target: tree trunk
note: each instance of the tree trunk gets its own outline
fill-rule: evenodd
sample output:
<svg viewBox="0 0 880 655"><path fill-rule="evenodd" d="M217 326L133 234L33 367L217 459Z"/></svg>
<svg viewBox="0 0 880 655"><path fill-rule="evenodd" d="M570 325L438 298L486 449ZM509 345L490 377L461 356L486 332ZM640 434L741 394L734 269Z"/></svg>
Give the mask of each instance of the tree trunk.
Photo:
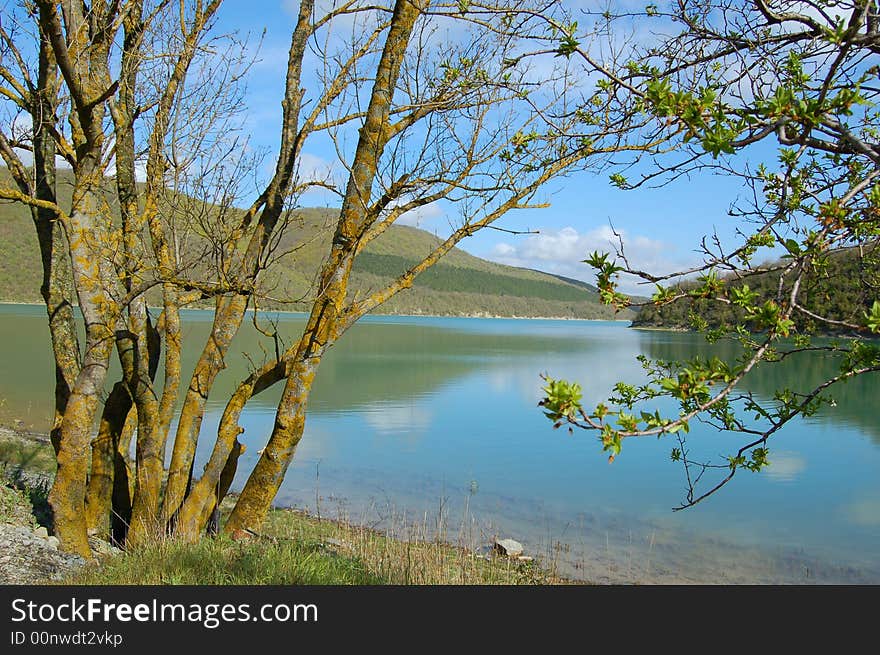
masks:
<svg viewBox="0 0 880 655"><path fill-rule="evenodd" d="M40 290L46 306L55 365L55 401L53 425L49 436L57 455L59 445L61 420L73 385L79 371L80 354L72 303L73 293L71 282L71 272L65 239L61 225L53 212L45 208L31 208L39 244L43 276ZM56 203L56 144L51 132L57 103L58 84L55 60L50 43L41 35L38 69L38 86L34 94L31 112L33 125L34 161L34 185L33 192L38 199Z"/></svg>
<svg viewBox="0 0 880 655"><path fill-rule="evenodd" d="M346 299L349 279L358 242L369 226L367 211L379 162L390 135L389 120L393 98L402 63L414 25L425 3L418 0L397 0L389 31L377 69L368 109L360 135L328 260L322 268L319 285L322 293L315 302L302 337L291 357L293 363L277 411L273 431L229 518L225 530L235 534L247 529L259 528L266 516L276 495L303 433L308 399L316 372L324 353L340 336L340 315Z"/></svg>
<svg viewBox="0 0 880 655"><path fill-rule="evenodd" d="M283 407L284 411L278 411L271 436L237 501L223 531L235 536L246 529L258 530L265 519L303 434L307 403L315 373L320 361L320 355L316 353L312 358L307 356L298 358L287 380L279 407Z"/></svg>
<svg viewBox="0 0 880 655"><path fill-rule="evenodd" d="M218 300L212 333L196 365L180 412L161 515L164 522L172 523L187 493L191 478L194 454L209 392L218 374L225 366L224 359L229 346L242 321L248 300L246 296L237 295Z"/></svg>
<svg viewBox="0 0 880 655"><path fill-rule="evenodd" d="M193 486L181 508L175 528L175 533L190 541L196 539L204 529L204 518L210 510L212 502L219 504L226 492L217 493L218 486L222 488L224 476L229 474L230 461L239 459L235 449L240 446L237 438L242 432L238 422L247 400L286 377L286 371L283 363L273 362L256 371L241 383L228 402L220 421L217 438L211 455L200 478Z"/></svg>
<svg viewBox="0 0 880 655"><path fill-rule="evenodd" d="M86 519L88 531L106 535L110 528L110 519L113 503L119 444L132 404L131 396L123 380L115 383L104 405L97 436L92 444L92 458L86 498ZM130 516L124 516L126 522L130 521Z"/></svg>
<svg viewBox="0 0 880 655"><path fill-rule="evenodd" d="M133 491L131 481L133 476L128 461L127 453L135 427L136 412L130 412L119 441L114 451L114 471L110 522L111 536L111 542L121 548L126 542L128 530L131 520Z"/></svg>
<svg viewBox="0 0 880 655"><path fill-rule="evenodd" d="M64 549L89 558L85 503L91 436L114 343L113 331L106 318L116 307L112 297L114 274L102 250L107 244L101 242L102 231L96 227L97 217L101 215L100 170L95 159L87 158L87 163L77 173L78 178L73 201L74 210L70 218L72 234L69 239L74 282L86 326L86 343L82 366L71 393L61 424L61 436L57 457L58 470L48 499L54 513L55 531Z"/></svg>
<svg viewBox="0 0 880 655"><path fill-rule="evenodd" d="M119 5L96 3L90 7L74 2L57 3L40 0L37 4L41 34L51 43L54 56L68 89L71 106L68 118L76 160L74 168L75 183L69 216L66 224L73 283L85 322L86 338L82 365L70 394L61 422L56 476L48 498L54 514L55 531L63 549L87 557L91 556L87 535L85 500L91 436L114 342L113 331L119 312L115 293L118 289L116 273L110 259L115 251L103 189L104 122L107 99L114 89L109 67L109 55L118 25L116 21Z"/></svg>
<svg viewBox="0 0 880 655"><path fill-rule="evenodd" d="M221 474L220 479L215 489L211 502L205 506L203 517L199 520L201 525L207 523L207 532L211 535L218 534L220 526L220 505L227 494L235 477L239 458L246 450L244 445L236 441Z"/></svg>
<svg viewBox="0 0 880 655"><path fill-rule="evenodd" d="M162 519L170 524L174 523L192 483L194 457L208 395L218 374L225 366L225 357L232 339L241 325L249 298L242 293L218 300L212 333L196 365L179 417L162 510ZM300 84L303 58L312 29L311 23L314 0L301 0L297 23L292 35L288 58L285 94L282 104L283 111L280 152L273 177L260 199L264 204L256 226L238 266L238 272L247 284L255 284L261 268L261 259L283 210L302 142L298 135L299 115L303 94ZM245 218L241 230L246 229L253 217L250 211ZM188 513L188 521L201 513Z"/></svg>
<svg viewBox="0 0 880 655"><path fill-rule="evenodd" d="M92 426L99 404L113 342L108 329L92 325L87 330L87 348L82 368L70 397L61 424L61 436L57 458L57 471L48 499L53 512L55 532L65 550L87 557L91 556L87 535L85 500Z"/></svg>
<svg viewBox="0 0 880 655"><path fill-rule="evenodd" d="M159 519L159 500L164 470L162 458L162 445L159 433L159 401L153 389L151 373L150 350L155 353L154 361L158 362L158 335L153 339L155 343L151 349L148 342L153 331L149 323L145 301L142 296L130 305L130 324L137 337L134 341L135 349L133 356L133 378L128 383L133 392L138 421L138 434L136 446L136 481L132 507L131 523L126 540L133 545L144 542L150 535L157 536L162 532Z"/></svg>

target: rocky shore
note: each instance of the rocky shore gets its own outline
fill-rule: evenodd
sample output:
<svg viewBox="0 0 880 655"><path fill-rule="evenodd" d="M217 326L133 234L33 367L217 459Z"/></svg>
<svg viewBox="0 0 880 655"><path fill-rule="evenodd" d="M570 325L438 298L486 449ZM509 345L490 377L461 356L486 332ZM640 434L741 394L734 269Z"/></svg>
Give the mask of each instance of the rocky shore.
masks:
<svg viewBox="0 0 880 655"><path fill-rule="evenodd" d="M74 570L88 563L80 556L60 551L58 539L48 533L49 511L45 500L52 477L39 472L27 471L17 467L0 464L0 584L30 585L51 583L60 580ZM106 557L119 551L106 542L95 537L89 537L94 558ZM33 435L23 435L4 427L0 432L0 438L6 441L34 442Z"/></svg>
<svg viewBox="0 0 880 655"><path fill-rule="evenodd" d="M0 524L0 542L2 549L0 556L0 584L12 584L31 585L57 581L79 567L85 565L86 561L82 557L59 551L57 537L47 535L45 527L33 529L26 525Z"/></svg>

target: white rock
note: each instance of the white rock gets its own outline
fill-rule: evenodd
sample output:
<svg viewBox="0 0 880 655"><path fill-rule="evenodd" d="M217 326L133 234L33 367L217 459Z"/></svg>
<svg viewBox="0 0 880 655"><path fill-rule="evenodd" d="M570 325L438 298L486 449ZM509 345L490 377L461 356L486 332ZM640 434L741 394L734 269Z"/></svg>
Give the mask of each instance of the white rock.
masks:
<svg viewBox="0 0 880 655"><path fill-rule="evenodd" d="M46 528L42 526L41 526L34 530L35 535L44 539L48 539L49 536Z"/></svg>
<svg viewBox="0 0 880 655"><path fill-rule="evenodd" d="M60 543L59 539L57 537L53 536L49 536L47 540L49 547L50 547L55 550L59 547Z"/></svg>
<svg viewBox="0 0 880 655"><path fill-rule="evenodd" d="M495 549L501 554L508 557L514 558L522 555L524 548L522 544L512 539L497 540L495 542Z"/></svg>
<svg viewBox="0 0 880 655"><path fill-rule="evenodd" d="M115 555L120 553L120 550L105 540L95 537L88 538L91 550L99 555Z"/></svg>

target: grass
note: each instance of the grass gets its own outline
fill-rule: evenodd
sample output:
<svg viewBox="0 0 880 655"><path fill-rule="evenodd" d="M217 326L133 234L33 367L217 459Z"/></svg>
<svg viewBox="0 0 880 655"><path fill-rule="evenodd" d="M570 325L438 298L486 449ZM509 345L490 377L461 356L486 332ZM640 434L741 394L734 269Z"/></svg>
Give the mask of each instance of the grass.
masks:
<svg viewBox="0 0 880 655"><path fill-rule="evenodd" d="M191 544L166 537L91 565L60 581L64 584L115 585L163 585L167 584L218 585L422 585L558 584L567 582L536 561L513 560L487 553L488 535L474 535L472 529L462 525L457 531L442 523L413 523L391 516L385 533L345 520L327 520L296 509L272 509L259 535L250 540L236 541L223 535ZM0 468L8 482L0 485L0 521L36 527L50 524L46 483L32 473L51 475L55 467L51 444L0 430ZM222 507L228 512L234 499L228 498ZM482 549L475 547L476 541L485 544Z"/></svg>
<svg viewBox="0 0 880 655"><path fill-rule="evenodd" d="M27 437L21 437L10 431L0 430L0 523L11 523L36 527L40 525L49 526L51 522L51 513L48 503L49 480L55 469L54 451L48 441L37 440Z"/></svg>
<svg viewBox="0 0 880 655"><path fill-rule="evenodd" d="M56 467L54 452L49 442L20 436L9 430L0 429L0 468L6 469L8 478L10 470L26 471L48 476L54 475Z"/></svg>
<svg viewBox="0 0 880 655"><path fill-rule="evenodd" d="M19 525L24 525L30 528L37 528L37 523L27 489L21 489L6 485L0 485L0 523L7 523Z"/></svg>
<svg viewBox="0 0 880 655"><path fill-rule="evenodd" d="M521 561L489 555L488 559L480 549L451 544L445 529L438 531L447 538L435 538L427 523L417 524L392 519L389 532L401 538L396 538L382 532L345 521L321 519L297 510L276 510L270 514L264 527L265 534L271 538L287 540L332 540L338 549L362 562L366 568L388 584L546 584L562 582L560 578L534 561ZM474 541L460 530L453 540L461 544Z"/></svg>
<svg viewBox="0 0 880 655"><path fill-rule="evenodd" d="M116 585L181 584L234 585L433 585L550 584L566 582L532 561L518 561L500 557L489 557L439 540L397 539L377 531L342 521L322 519L297 510L284 509L271 512L261 533L250 540L236 541L224 535L188 544L169 538L124 553L83 569L61 582L65 584Z"/></svg>
<svg viewBox="0 0 880 655"><path fill-rule="evenodd" d="M186 544L170 539L162 541L106 559L99 565L91 565L62 581L63 584L120 585L167 585L171 584L240 585L323 585L381 584L382 580L374 576L357 560L325 549L320 543L300 541L281 542L269 541L257 543L242 541L237 542L224 536L206 538L195 544Z"/></svg>

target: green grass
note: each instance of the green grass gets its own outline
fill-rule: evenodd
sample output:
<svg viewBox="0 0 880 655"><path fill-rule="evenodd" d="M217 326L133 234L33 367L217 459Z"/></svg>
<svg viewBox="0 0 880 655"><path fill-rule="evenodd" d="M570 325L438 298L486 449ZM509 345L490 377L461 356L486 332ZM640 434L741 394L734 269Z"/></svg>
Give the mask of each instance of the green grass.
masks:
<svg viewBox="0 0 880 655"><path fill-rule="evenodd" d="M24 525L34 529L37 525L37 522L34 516L33 509L27 490L21 489L6 485L0 485L0 523L7 523L19 525Z"/></svg>
<svg viewBox="0 0 880 655"><path fill-rule="evenodd" d="M10 432L6 432L0 429L0 462L7 470L16 469L29 471L47 475L54 475L56 468L54 451L48 442L27 437L22 437Z"/></svg>
<svg viewBox="0 0 880 655"><path fill-rule="evenodd" d="M357 558L368 570L388 584L421 584L426 585L449 584L550 584L566 582L550 569L542 567L539 562L511 560L503 557L487 557L473 548L475 540L488 543L489 537L476 539L463 528L441 527L438 532L443 538L436 538L426 526L392 518L386 533L341 520L320 519L298 510L277 510L270 513L263 528L264 534L271 538L297 541L333 543L339 551Z"/></svg>
<svg viewBox="0 0 880 655"><path fill-rule="evenodd" d="M51 521L51 511L48 504L49 480L55 469L54 452L49 444L5 432L0 431L0 523L9 523L28 526L32 528L38 525L49 526Z"/></svg>
<svg viewBox="0 0 880 655"><path fill-rule="evenodd" d="M62 582L66 584L173 585L203 584L212 585L336 585L379 584L384 581L370 573L357 559L339 554L325 548L319 542L262 540L258 542L234 541L227 537L221 536L214 538L206 538L195 544L185 544L170 539L105 559L100 565L91 565Z"/></svg>
<svg viewBox="0 0 880 655"><path fill-rule="evenodd" d="M273 510L261 534L251 539L236 541L223 535L188 544L170 538L105 559L101 563L90 565L60 582L64 584L111 585L189 584L224 585L338 585L479 584L553 584L567 582L534 563L486 557L442 541L413 539L395 539L377 531L343 522L322 519L294 510Z"/></svg>
<svg viewBox="0 0 880 655"><path fill-rule="evenodd" d="M60 582L65 584L126 585L167 584L246 585L288 585L527 584L568 583L538 562L485 556L484 549L477 551L473 544L489 544L491 536L473 533L472 528L447 526L434 530L393 518L385 533L343 520L329 520L291 509L272 510L258 536L237 542L226 536L206 538L192 545L172 538L160 538L151 544L100 560ZM51 525L47 501L48 485L32 474L51 475L55 467L51 445L10 431L0 431L0 470L7 482L0 484L0 521L30 526ZM224 501L223 510L230 510L234 497Z"/></svg>
<svg viewBox="0 0 880 655"><path fill-rule="evenodd" d="M453 266L446 263L439 263L423 273L418 279L420 285L438 291L454 291L493 295L541 298L549 300L570 301L578 301L589 300L596 303L596 294L584 288L562 283L552 278L535 280L525 277L514 277L509 274L497 273L471 268ZM383 255L365 252L356 260L355 271L390 277L399 275L418 263L417 259L395 255Z"/></svg>
<svg viewBox="0 0 880 655"><path fill-rule="evenodd" d="M18 523L34 527L39 524L48 527L51 522L51 511L48 504L49 479L55 474L56 466L54 451L48 441L39 440L29 436L22 436L0 427L0 510L0 522Z"/></svg>

